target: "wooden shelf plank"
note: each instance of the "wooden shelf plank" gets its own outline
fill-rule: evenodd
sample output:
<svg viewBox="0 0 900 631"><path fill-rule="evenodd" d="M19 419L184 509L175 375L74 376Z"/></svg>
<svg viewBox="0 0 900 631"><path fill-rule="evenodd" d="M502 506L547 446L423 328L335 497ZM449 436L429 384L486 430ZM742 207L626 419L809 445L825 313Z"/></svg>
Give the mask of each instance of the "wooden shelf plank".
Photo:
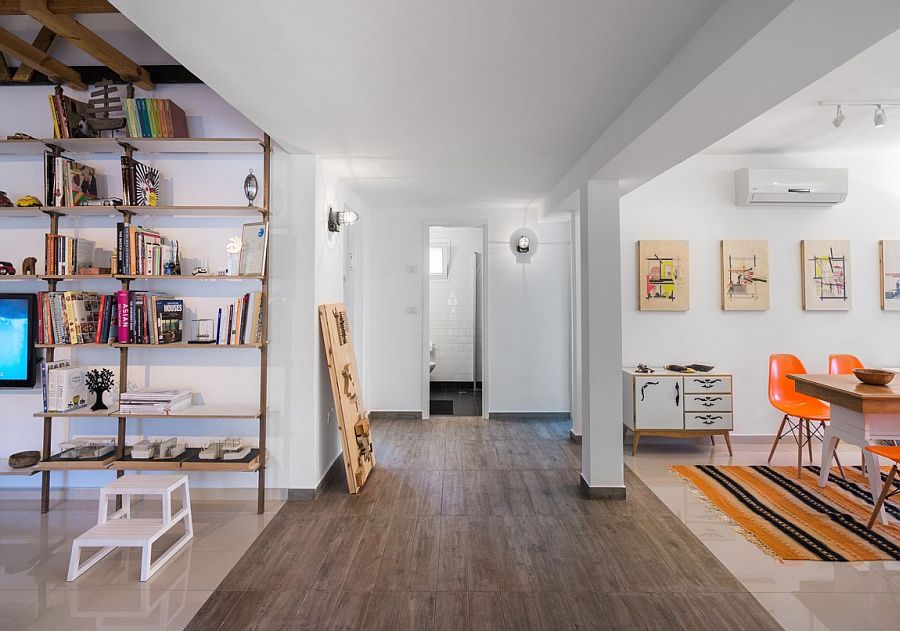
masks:
<svg viewBox="0 0 900 631"><path fill-rule="evenodd" d="M11 218L32 218L41 216L43 212L43 207L14 207L0 207L0 217Z"/></svg>
<svg viewBox="0 0 900 631"><path fill-rule="evenodd" d="M75 274L73 275L43 275L39 277L43 280L79 280L102 279L111 279L115 277L110 274Z"/></svg>
<svg viewBox="0 0 900 631"><path fill-rule="evenodd" d="M47 149L42 141L38 139L6 140L4 139L0 141L0 155L36 155L41 154Z"/></svg>
<svg viewBox="0 0 900 631"><path fill-rule="evenodd" d="M42 461L37 464L38 468L43 471L48 470L102 470L107 469L116 458L115 451L100 459L58 459L59 454L52 455L51 459Z"/></svg>
<svg viewBox="0 0 900 631"><path fill-rule="evenodd" d="M208 154L213 153L228 154L263 153L262 140L258 138L138 138L117 137L113 138L55 138L12 140L0 140L0 154L19 155L39 155L48 149L48 145L60 147L68 152L85 154L90 153L123 153L122 143L130 145L139 151L147 153L195 153Z"/></svg>
<svg viewBox="0 0 900 631"><path fill-rule="evenodd" d="M12 468L5 462L0 463L0 476L30 476L40 471L37 465L29 467L19 468Z"/></svg>
<svg viewBox="0 0 900 631"><path fill-rule="evenodd" d="M74 410L65 412L37 412L32 415L37 418L56 417L76 417L99 418L107 418L111 416L116 416L117 408L113 408L105 410L92 411L88 406Z"/></svg>
<svg viewBox="0 0 900 631"><path fill-rule="evenodd" d="M175 349L260 349L264 344L236 344L229 345L177 343L160 344L116 343L110 345L117 348L127 348L160 349L164 348Z"/></svg>
<svg viewBox="0 0 900 631"><path fill-rule="evenodd" d="M259 470L259 449L251 449L250 453L244 459L231 461L219 460L201 460L198 453L189 457L180 463L183 470L214 471L245 471L250 472Z"/></svg>
<svg viewBox="0 0 900 631"><path fill-rule="evenodd" d="M16 275L4 275L0 276L0 282L7 281L5 282L14 281L39 281L43 278L38 276L32 275L24 275L18 274Z"/></svg>
<svg viewBox="0 0 900 631"><path fill-rule="evenodd" d="M258 419L261 411L256 407L236 405L219 405L197 405L169 415L160 415L129 413L123 414L119 412L110 413L110 416L130 418L161 419L170 419L174 418L191 419Z"/></svg>
<svg viewBox="0 0 900 631"><path fill-rule="evenodd" d="M112 345L104 343L84 343L80 344L35 344L35 348L42 349L71 348L113 348Z"/></svg>
<svg viewBox="0 0 900 631"><path fill-rule="evenodd" d="M211 274L198 275L138 275L118 274L113 277L120 280L130 280L134 281L147 280L177 280L206 281L215 281L220 280L229 281L262 280L266 277L262 275L237 275L233 276L221 275L209 275Z"/></svg>
<svg viewBox="0 0 900 631"><path fill-rule="evenodd" d="M127 205L117 206L118 209L139 215L152 216L184 216L197 217L208 216L212 217L221 216L252 216L258 214L267 214L266 210L259 206L237 205L195 205L175 205L141 206Z"/></svg>

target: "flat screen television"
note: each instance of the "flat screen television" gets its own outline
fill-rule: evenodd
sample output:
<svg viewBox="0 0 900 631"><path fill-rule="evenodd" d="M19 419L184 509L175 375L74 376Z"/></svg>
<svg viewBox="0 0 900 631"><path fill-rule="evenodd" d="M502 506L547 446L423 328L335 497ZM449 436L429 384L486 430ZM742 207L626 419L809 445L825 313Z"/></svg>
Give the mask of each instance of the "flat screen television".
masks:
<svg viewBox="0 0 900 631"><path fill-rule="evenodd" d="M29 388L34 386L36 377L35 372L36 298L35 294L0 294L0 388Z"/></svg>

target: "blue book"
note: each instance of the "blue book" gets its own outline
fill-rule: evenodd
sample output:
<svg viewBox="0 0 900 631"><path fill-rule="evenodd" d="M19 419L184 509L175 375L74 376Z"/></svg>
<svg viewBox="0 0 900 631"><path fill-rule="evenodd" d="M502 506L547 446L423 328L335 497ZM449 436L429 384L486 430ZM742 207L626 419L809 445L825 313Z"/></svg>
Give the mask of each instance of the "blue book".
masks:
<svg viewBox="0 0 900 631"><path fill-rule="evenodd" d="M222 308L218 308L218 312L216 330L216 345L219 345L220 341L220 332L222 312Z"/></svg>

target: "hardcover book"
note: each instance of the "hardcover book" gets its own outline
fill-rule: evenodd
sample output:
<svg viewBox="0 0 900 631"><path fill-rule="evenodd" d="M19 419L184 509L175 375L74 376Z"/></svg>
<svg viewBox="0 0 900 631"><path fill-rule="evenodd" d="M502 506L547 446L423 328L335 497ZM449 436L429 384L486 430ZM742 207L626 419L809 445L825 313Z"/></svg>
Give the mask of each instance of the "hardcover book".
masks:
<svg viewBox="0 0 900 631"><path fill-rule="evenodd" d="M134 166L135 190L135 196L134 203L138 206L158 206L160 172L159 171L140 162L132 161Z"/></svg>
<svg viewBox="0 0 900 631"><path fill-rule="evenodd" d="M155 335L154 343L161 344L177 343L183 341L183 315L184 307L183 300L154 296L152 300L155 317Z"/></svg>

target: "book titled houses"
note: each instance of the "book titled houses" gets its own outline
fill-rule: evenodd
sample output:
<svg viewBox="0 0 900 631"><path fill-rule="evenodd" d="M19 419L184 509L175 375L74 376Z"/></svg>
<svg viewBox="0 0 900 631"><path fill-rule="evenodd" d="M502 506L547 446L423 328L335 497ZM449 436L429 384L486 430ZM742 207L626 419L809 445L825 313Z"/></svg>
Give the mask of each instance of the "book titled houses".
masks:
<svg viewBox="0 0 900 631"><path fill-rule="evenodd" d="M152 300L152 310L155 315L155 344L165 344L181 342L183 338L183 318L184 304L182 299L169 298L154 296Z"/></svg>

